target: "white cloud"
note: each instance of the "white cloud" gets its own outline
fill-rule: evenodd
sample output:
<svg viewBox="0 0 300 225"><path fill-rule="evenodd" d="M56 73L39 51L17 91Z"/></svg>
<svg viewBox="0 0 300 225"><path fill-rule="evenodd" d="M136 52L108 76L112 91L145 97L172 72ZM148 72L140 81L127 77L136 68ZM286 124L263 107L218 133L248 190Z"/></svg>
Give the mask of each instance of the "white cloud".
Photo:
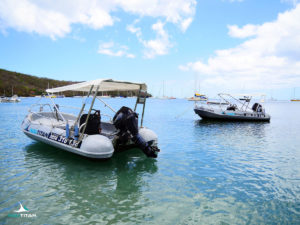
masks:
<svg viewBox="0 0 300 225"><path fill-rule="evenodd" d="M83 1L66 1L62 2L31 0L2 0L0 3L0 23L2 29L12 28L21 31L43 35L51 37L53 39L66 36L65 35L71 32L71 24L75 23L79 23L87 25L92 28L97 29L107 26L113 25L113 20L111 16L94 1L91 1L85 5Z"/></svg>
<svg viewBox="0 0 300 225"><path fill-rule="evenodd" d="M139 27L134 26L141 21L140 20L136 20L132 23L134 24L127 25L126 29L130 32L136 35L139 40L140 40L140 39L142 36L141 28Z"/></svg>
<svg viewBox="0 0 300 225"><path fill-rule="evenodd" d="M19 31L38 34L51 37L53 39L60 38L71 32L72 29L71 24L82 24L94 29L100 29L106 26L112 26L117 19L110 14L118 10L122 10L130 14L142 17L147 16L155 18L163 18L168 22L176 24L184 31L187 29L195 13L196 0L192 0L129 0L125 1L121 0L106 0L102 1L94 0L66 0L62 1L44 0L0 0L0 28L4 33L7 29L12 28Z"/></svg>
<svg viewBox="0 0 300 225"><path fill-rule="evenodd" d="M206 62L202 60L188 63L179 67L182 70L189 70L197 72L202 77L205 84L222 88L233 88L237 89L244 85L248 89L258 88L262 89L280 87L289 87L300 82L300 3L295 8L289 11L279 14L277 19L272 22L267 22L261 25L247 25L241 28L234 26L229 26L229 34L234 37L242 38L251 37L250 39L246 40L241 44L233 48L215 51L215 56L209 58Z"/></svg>
<svg viewBox="0 0 300 225"><path fill-rule="evenodd" d="M300 0L281 0L281 2L285 2L290 3L294 5L295 5L300 2Z"/></svg>
<svg viewBox="0 0 300 225"><path fill-rule="evenodd" d="M134 14L142 16L161 17L166 18L166 21L169 22L180 25L185 19L194 16L196 4L196 0L172 0L174 1L166 0L129 0L125 1L121 0L117 0L118 4L124 11Z"/></svg>
<svg viewBox="0 0 300 225"><path fill-rule="evenodd" d="M99 45L98 52L100 54L108 55L109 56L122 57L124 56L128 58L135 58L135 55L127 52L129 48L128 47L123 45L124 46L115 45L115 43L113 42L106 42L108 43L103 43Z"/></svg>
<svg viewBox="0 0 300 225"><path fill-rule="evenodd" d="M229 30L228 34L232 37L240 38L244 38L253 36L257 34L257 30L258 26L250 24L246 25L242 28L237 27L239 26L233 25L229 25L227 26Z"/></svg>
<svg viewBox="0 0 300 225"><path fill-rule="evenodd" d="M181 24L181 29L184 33L190 25L192 23L193 19L191 16L190 18L188 18L182 21Z"/></svg>
<svg viewBox="0 0 300 225"><path fill-rule="evenodd" d="M169 49L173 46L170 41L169 39L169 35L168 34L164 28L165 24L160 21L158 21L158 22L152 25L152 29L156 34L156 38L151 40L143 40L142 35L141 28L137 27L135 27L135 23L127 26L127 30L136 35L140 43L142 43L145 48L144 53L144 57L147 58L153 58L157 56L158 55L164 55L168 54Z"/></svg>

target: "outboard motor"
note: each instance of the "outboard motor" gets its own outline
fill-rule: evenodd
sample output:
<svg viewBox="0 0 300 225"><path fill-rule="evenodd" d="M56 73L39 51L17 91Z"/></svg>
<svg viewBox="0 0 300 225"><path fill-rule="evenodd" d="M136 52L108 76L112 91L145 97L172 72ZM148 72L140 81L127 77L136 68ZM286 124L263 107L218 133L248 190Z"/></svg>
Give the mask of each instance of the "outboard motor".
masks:
<svg viewBox="0 0 300 225"><path fill-rule="evenodd" d="M254 103L253 107L252 105L252 110L255 112L262 112L262 105L258 103Z"/></svg>
<svg viewBox="0 0 300 225"><path fill-rule="evenodd" d="M155 146L151 146L151 143L147 143L139 133L138 130L138 115L134 111L127 107L123 106L115 115L113 119L114 126L119 130L118 137L119 137L118 142L118 144L124 144L130 139L149 157L157 158L157 152L161 151Z"/></svg>

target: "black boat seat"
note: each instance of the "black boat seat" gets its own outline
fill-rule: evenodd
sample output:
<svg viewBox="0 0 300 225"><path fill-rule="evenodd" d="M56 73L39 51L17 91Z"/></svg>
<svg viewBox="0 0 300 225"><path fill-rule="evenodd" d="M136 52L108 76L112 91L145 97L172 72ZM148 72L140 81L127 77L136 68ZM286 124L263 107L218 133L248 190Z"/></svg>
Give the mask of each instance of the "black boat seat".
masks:
<svg viewBox="0 0 300 225"><path fill-rule="evenodd" d="M92 114L91 113L87 122L86 128L84 132L86 134L91 135L96 134L100 134L101 132L101 119L100 110L93 110L96 112ZM80 125L79 127L85 123L87 118L88 114L83 114L80 119ZM81 128L80 132L82 132L85 125Z"/></svg>

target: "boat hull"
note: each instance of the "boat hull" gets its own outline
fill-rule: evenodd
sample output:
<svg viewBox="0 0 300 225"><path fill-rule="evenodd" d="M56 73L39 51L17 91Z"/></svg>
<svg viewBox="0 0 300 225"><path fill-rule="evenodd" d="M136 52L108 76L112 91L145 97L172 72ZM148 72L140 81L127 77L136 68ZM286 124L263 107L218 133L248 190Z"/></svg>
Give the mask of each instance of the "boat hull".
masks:
<svg viewBox="0 0 300 225"><path fill-rule="evenodd" d="M196 114L200 116L203 119L217 120L230 121L263 121L267 122L270 121L270 116L268 115L256 113L238 113L240 114L233 112L216 112L212 110L209 111L204 109L199 109L195 108L194 110Z"/></svg>
<svg viewBox="0 0 300 225"><path fill-rule="evenodd" d="M25 130L23 130L24 134L30 138L36 141L38 141L52 146L60 149L66 151L79 155L89 158L96 159L106 159L111 158L114 152L115 151L113 151L106 153L99 153L101 154L86 152L88 151L84 151L79 148L73 147L69 145L64 144L56 141L50 140L49 138L38 135Z"/></svg>
<svg viewBox="0 0 300 225"><path fill-rule="evenodd" d="M71 152L88 158L99 159L104 159L111 158L113 154L118 147L113 145L117 129L110 123L104 122L101 123L102 130L101 134L88 135L84 135L81 141L75 140L73 134L68 136L69 138L66 137L66 133L65 123L49 118L52 114L41 112L33 114L31 113L26 116L21 126L23 132L30 138L34 140L42 142L65 151ZM143 127L139 129L139 133L142 138L148 143L154 146L157 146L157 136L154 132L149 129ZM70 114L64 114L64 117L69 119L69 123L72 124L72 118L75 119L76 117ZM134 143L130 140L124 145L131 145Z"/></svg>

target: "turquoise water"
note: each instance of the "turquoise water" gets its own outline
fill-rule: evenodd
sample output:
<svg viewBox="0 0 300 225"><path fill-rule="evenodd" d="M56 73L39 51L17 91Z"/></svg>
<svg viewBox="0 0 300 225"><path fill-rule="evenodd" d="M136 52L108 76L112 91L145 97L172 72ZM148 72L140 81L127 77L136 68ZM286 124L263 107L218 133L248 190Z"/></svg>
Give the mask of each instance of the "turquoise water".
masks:
<svg viewBox="0 0 300 225"><path fill-rule="evenodd" d="M158 134L161 151L157 159L146 158L142 152L136 149L116 154L108 161L92 161L31 140L21 132L20 125L27 112L29 106L38 100L35 98L25 98L18 104L0 104L0 224L161 224L300 224L300 103L266 103L266 109L272 116L270 123L235 123L203 122L193 113L193 103L185 100L166 100L148 99L144 124ZM36 214L36 218L20 218L10 217L19 207L19 202L28 209L30 213ZM134 106L134 99L106 99L115 109L125 103L130 106ZM68 101L74 106L80 106L82 99L56 99L60 105ZM110 113L106 107L103 113Z"/></svg>

